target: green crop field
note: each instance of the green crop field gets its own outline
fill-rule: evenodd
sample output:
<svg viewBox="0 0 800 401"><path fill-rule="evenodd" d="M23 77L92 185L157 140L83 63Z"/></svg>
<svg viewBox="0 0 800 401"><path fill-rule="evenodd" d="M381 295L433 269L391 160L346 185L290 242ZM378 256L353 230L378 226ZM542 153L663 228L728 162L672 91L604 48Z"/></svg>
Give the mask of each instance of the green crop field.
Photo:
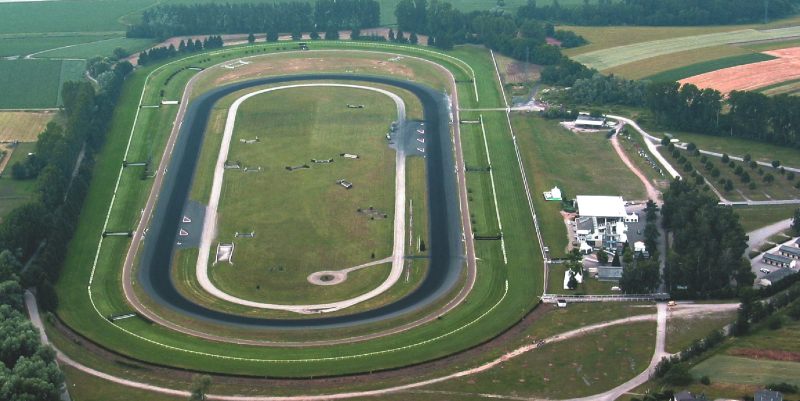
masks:
<svg viewBox="0 0 800 401"><path fill-rule="evenodd" d="M111 38L113 36L105 35L96 35L92 34L88 35L80 34L46 35L29 35L24 34L20 35L0 36L0 57L17 56L22 56L50 49L54 49L59 47L75 45Z"/></svg>
<svg viewBox="0 0 800 401"><path fill-rule="evenodd" d="M54 49L37 54L37 58L70 58L89 59L93 57L104 56L110 56L115 48L123 48L129 53L134 53L151 46L155 42L150 39L129 39L120 37L106 39L80 44L70 47L59 49Z"/></svg>
<svg viewBox="0 0 800 401"><path fill-rule="evenodd" d="M800 94L800 80L792 80L772 85L758 89L758 91L769 96L783 95L782 94L795 96Z"/></svg>
<svg viewBox="0 0 800 401"><path fill-rule="evenodd" d="M765 61L775 59L775 57L761 53L750 53L736 56L721 58L715 60L711 60L665 71L646 77L645 79L657 82L661 82L678 81L682 79L709 72L731 67Z"/></svg>
<svg viewBox="0 0 800 401"><path fill-rule="evenodd" d="M792 37L800 35L800 27L795 26L761 31L753 29L747 29L728 32L721 32L655 40L630 44L602 49L579 54L572 57L575 61L580 62L590 67L600 70L605 70L625 64L658 56L671 54L684 51L742 42L779 39Z"/></svg>
<svg viewBox="0 0 800 401"><path fill-rule="evenodd" d="M666 336L666 351L672 353L677 353L686 349L695 341L703 338L709 335L712 331L721 329L735 320L735 311L728 312L689 318L675 318L668 321Z"/></svg>
<svg viewBox="0 0 800 401"><path fill-rule="evenodd" d="M389 125L396 117L395 104L385 95L369 91L346 88L298 88L261 94L243 103L240 109L228 159L241 161L244 166L264 168L262 172L246 173L236 170L226 170L219 212L220 220L217 241L235 244L234 265L220 264L210 269L212 279L223 291L248 299L280 303L297 302L298 298L310 303L334 301L350 295L365 292L383 280L388 273L388 263L354 272L343 284L317 287L305 279L315 271L344 269L390 256L393 236L395 157L385 138ZM256 239L236 239L233 232L256 232ZM374 219L356 210L375 207L378 218ZM354 184L350 191L335 183L337 179L346 179ZM340 158L339 153L359 154L359 160ZM314 164L310 159L333 159L334 163ZM348 109L347 103L369 105L363 109ZM301 165L312 167L289 172L285 167ZM259 138L259 144L245 144L239 140Z"/></svg>
<svg viewBox="0 0 800 401"><path fill-rule="evenodd" d="M537 172L532 178L531 187L532 195L541 225L543 238L554 257L563 255L568 241L566 227L560 214L561 206L560 202L547 202L542 197L541 193L558 185L566 199L573 199L577 195L618 195L630 200L645 199L646 195L644 187L638 179L623 163L613 149L604 132L576 134L560 126L557 121L543 119L535 116L516 114L512 120L527 169Z"/></svg>
<svg viewBox="0 0 800 401"><path fill-rule="evenodd" d="M42 60L38 59L30 60L19 59L21 60L0 60L0 85L3 89L3 95L0 99L0 109L35 108L53 108L58 106L60 102L59 92L62 84L70 80L80 80L83 76L85 62L81 60Z"/></svg>

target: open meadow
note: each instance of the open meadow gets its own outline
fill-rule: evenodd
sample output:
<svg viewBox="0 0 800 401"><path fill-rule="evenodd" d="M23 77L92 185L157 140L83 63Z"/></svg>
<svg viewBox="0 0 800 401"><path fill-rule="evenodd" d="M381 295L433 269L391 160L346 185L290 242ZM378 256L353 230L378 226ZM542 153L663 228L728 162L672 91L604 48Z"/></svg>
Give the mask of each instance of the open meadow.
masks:
<svg viewBox="0 0 800 401"><path fill-rule="evenodd" d="M60 122L59 114L53 111L37 112L26 112L0 112L0 142L11 142L15 141L26 142L35 142L39 134L43 131L48 123L54 120Z"/></svg>
<svg viewBox="0 0 800 401"><path fill-rule="evenodd" d="M288 89L259 95L243 103L240 110L228 160L241 162L241 167L259 171L226 170L220 209L217 241L236 245L232 264L222 263L210 268L212 279L226 292L248 299L281 303L309 303L333 301L349 294L364 292L381 281L388 273L387 264L356 271L342 284L330 286L313 285L305 279L311 273L324 270L337 270L352 267L390 256L394 215L395 151L388 146L385 135L396 114L395 104L384 95L357 88L311 88ZM353 183L353 189L347 189L336 183L341 178ZM255 238L234 238L236 233L255 233ZM347 103L369 105L363 109L349 109ZM356 161L341 157L343 153L360 155ZM260 142L250 144L239 142L255 138ZM330 163L313 163L312 159L334 161ZM291 172L288 168L300 167Z"/></svg>

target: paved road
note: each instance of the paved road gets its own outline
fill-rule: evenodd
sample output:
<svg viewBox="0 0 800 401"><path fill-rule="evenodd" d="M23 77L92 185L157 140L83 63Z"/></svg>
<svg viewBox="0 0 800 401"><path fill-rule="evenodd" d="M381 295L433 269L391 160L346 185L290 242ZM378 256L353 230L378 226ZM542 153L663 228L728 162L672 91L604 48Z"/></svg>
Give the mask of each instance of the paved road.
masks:
<svg viewBox="0 0 800 401"><path fill-rule="evenodd" d="M361 85L326 83L285 85L253 91L238 98L233 102L228 111L221 145L216 163L211 193L205 216L200 247L196 264L196 277L201 287L211 295L228 302L259 309L281 310L304 314L333 312L350 307L373 298L389 290L401 279L404 268L406 221L406 155L402 146L397 147L396 155L394 228L392 262L392 266L388 277L376 287L367 292L345 300L320 304L278 304L258 302L237 297L223 291L213 284L208 274L210 255L213 242L217 235L217 213L223 185L224 174L239 107L247 100L255 96L279 90L312 87L324 87L351 88L374 91L388 96L395 102L397 110L397 120L400 124L406 120L405 102L396 94L383 89Z"/></svg>

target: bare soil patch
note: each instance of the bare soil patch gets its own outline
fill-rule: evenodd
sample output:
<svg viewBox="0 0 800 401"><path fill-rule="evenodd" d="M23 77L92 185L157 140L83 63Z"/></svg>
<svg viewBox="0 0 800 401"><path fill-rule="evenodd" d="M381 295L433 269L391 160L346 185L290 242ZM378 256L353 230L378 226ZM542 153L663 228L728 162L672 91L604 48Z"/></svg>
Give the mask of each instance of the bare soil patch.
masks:
<svg viewBox="0 0 800 401"><path fill-rule="evenodd" d="M734 90L751 90L775 84L800 78L800 47L791 48L768 51L764 53L778 58L771 60L727 68L690 77L680 81L681 84L691 83L701 88L712 88L724 93L728 93Z"/></svg>
<svg viewBox="0 0 800 401"><path fill-rule="evenodd" d="M728 354L736 356L740 356L755 359L764 359L777 361L800 362L800 352L795 352L776 350L745 348L735 348L728 352Z"/></svg>

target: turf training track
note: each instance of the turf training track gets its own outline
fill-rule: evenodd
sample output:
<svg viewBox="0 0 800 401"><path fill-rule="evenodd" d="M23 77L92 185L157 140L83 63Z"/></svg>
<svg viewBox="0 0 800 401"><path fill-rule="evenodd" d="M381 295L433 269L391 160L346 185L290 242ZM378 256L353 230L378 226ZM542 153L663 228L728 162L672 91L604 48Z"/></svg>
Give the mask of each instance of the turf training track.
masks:
<svg viewBox="0 0 800 401"><path fill-rule="evenodd" d="M140 260L138 274L138 282L144 291L158 303L182 314L214 323L255 328L310 328L347 326L382 320L418 310L430 304L453 288L464 264L460 210L449 125L448 104L444 95L426 86L411 82L382 77L345 74L314 74L263 78L231 84L210 90L191 102L180 124L180 131L174 146ZM355 81L387 85L407 90L418 97L423 107L424 118L427 129L426 154L429 224L429 271L418 288L405 297L393 303L371 310L343 316L303 319L272 319L240 316L217 311L194 303L180 294L174 285L170 274L173 254L181 217L188 199L210 113L217 101L232 93L257 86L290 82L321 80Z"/></svg>

